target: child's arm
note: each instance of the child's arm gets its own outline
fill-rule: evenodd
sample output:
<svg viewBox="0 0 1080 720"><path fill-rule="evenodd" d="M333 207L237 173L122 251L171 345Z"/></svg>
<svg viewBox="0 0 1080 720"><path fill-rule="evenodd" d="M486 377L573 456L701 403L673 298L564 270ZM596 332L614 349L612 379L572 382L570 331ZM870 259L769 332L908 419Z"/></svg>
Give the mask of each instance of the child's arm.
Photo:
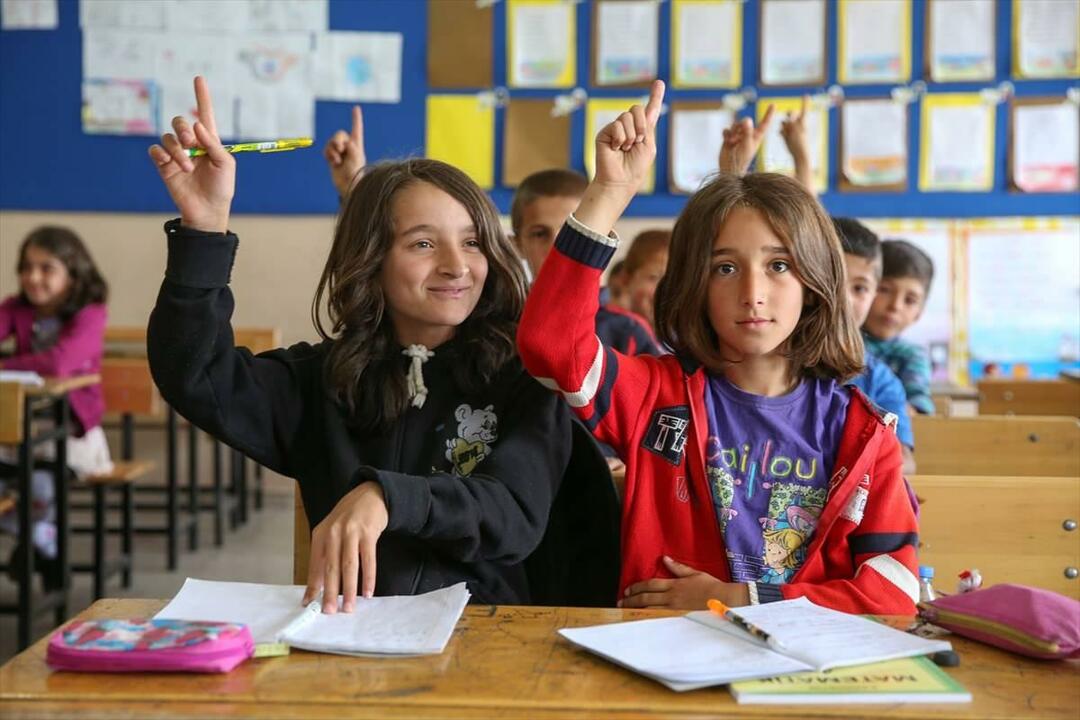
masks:
<svg viewBox="0 0 1080 720"><path fill-rule="evenodd" d="M930 391L931 366L928 355L924 349L918 346L911 345L911 351L907 357L899 375L907 395L908 402L919 414L933 414L935 410Z"/></svg>
<svg viewBox="0 0 1080 720"><path fill-rule="evenodd" d="M301 356L314 350L277 351L255 358L248 350L236 348L230 323L235 301L227 285L239 240L227 230L235 182L235 162L217 137L209 89L204 79L198 76L194 81L199 120L192 128L183 118L173 119L174 134L167 134L148 151L182 217L167 224L168 266L148 327L148 359L154 379L166 401L197 426L279 473L291 475L288 453L305 417ZM208 153L192 160L186 150L197 145Z"/></svg>
<svg viewBox="0 0 1080 720"><path fill-rule="evenodd" d="M773 105L769 105L760 125L755 127L752 118L743 118L734 122L731 127L723 130L723 141L718 159L719 173L726 175L742 176L747 173L759 150L773 118L775 109Z"/></svg>
<svg viewBox="0 0 1080 720"><path fill-rule="evenodd" d="M366 162L366 156L364 144L362 112L360 106L354 105L352 111L352 127L350 132L338 129L324 147L324 155L328 164L332 181L342 201L362 176Z"/></svg>
<svg viewBox="0 0 1080 720"><path fill-rule="evenodd" d="M618 242L608 234L638 189L656 156L655 134L665 86L659 80L654 84L647 108L635 106L599 132L596 139L596 175L586 191L577 210L559 234L556 243L530 291L517 334L519 352L527 370L545 386L560 391L574 411L601 441L613 446L625 457L623 445L631 435L640 409L650 389L655 368L653 358L623 356L603 345L596 336L595 318L599 306L598 293L601 274L614 253Z"/></svg>
<svg viewBox="0 0 1080 720"><path fill-rule="evenodd" d="M807 107L809 103L809 97L804 94L800 111L796 114L789 114L787 119L782 122L780 132L785 144L793 159L795 167L795 177L812 195L816 194L809 150L809 143L806 122Z"/></svg>
<svg viewBox="0 0 1080 720"><path fill-rule="evenodd" d="M15 329L14 316L14 307L17 300L17 296L12 296L0 303L0 341L5 340L14 333Z"/></svg>
<svg viewBox="0 0 1080 720"><path fill-rule="evenodd" d="M850 515L859 516L857 526L846 533L843 527L853 522L841 515L824 541L842 544L837 548L822 548L826 573L831 558L848 557L854 566L852 577L821 582L794 582L782 585L757 584L759 600L763 602L804 596L817 604L853 613L899 615L913 615L918 597L918 524L901 470L900 446L894 435L886 433L882 437L875 462L868 470L870 484L864 505L859 513L861 502L852 502Z"/></svg>
<svg viewBox="0 0 1080 720"><path fill-rule="evenodd" d="M94 372L104 352L104 337L107 315L106 307L101 304L91 304L83 308L64 325L55 344L43 352L19 354L3 359L0 364L4 369L32 371L44 376L65 377L81 372Z"/></svg>

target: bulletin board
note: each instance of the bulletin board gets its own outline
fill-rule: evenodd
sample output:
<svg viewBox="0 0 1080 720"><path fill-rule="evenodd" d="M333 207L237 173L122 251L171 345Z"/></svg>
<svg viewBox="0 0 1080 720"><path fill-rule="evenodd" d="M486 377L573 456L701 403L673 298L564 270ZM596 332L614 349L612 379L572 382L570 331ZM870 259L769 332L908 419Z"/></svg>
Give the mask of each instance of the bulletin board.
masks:
<svg viewBox="0 0 1080 720"><path fill-rule="evenodd" d="M84 135L79 118L82 46L76 0L60 0L57 30L4 30L0 36L0 210L35 210L172 212L172 205L145 153L150 138ZM1075 193L1023 193L1010 189L1007 168L1009 105L995 107L994 184L987 192L920 192L912 181L902 191L842 192L839 174L840 108L829 109L829 154L827 187L820 197L833 214L863 217L965 218L991 216L1068 216L1080 213L1080 204ZM474 93L493 89L482 87L435 91L428 88L428 2L424 0L329 0L329 29L398 32L403 36L401 103L364 105L369 160L424 154L428 97L431 92ZM349 123L349 103L319 101L316 106L315 149L268 156L239 156L235 213L319 214L336 212L337 201L319 148L333 132ZM926 80L929 92L975 92L1007 80L1014 82L1016 97L1063 97L1078 81L1017 79L1011 66L1013 2L998 0L995 5L994 78L980 82L930 82L924 61L928 3L911 2L911 80ZM661 116L655 190L634 200L627 214L634 216L676 216L687 197L669 187L669 117ZM576 85L586 90L590 100L628 96L629 87L592 87L593 3L576 4ZM507 87L506 1L493 4L489 37L477 36L467 28L459 31L462 44L491 44L493 87ZM748 0L742 5L740 42L742 87L755 87L759 80L760 1ZM822 85L758 88L760 95L797 97L807 92L818 93L838 82L838 3L828 0L826 7L826 80ZM500 210L507 213L513 190L504 179L503 139L506 109L495 111L491 194ZM659 3L658 68L660 78L671 77L671 1ZM585 121L583 108L571 113L567 149L571 166L584 171ZM910 109L908 127L908 179L918 178L920 115L917 102ZM714 102L731 89L672 89L668 102ZM886 97L895 84L855 84L843 88L848 98ZM509 88L510 99L552 99L565 90ZM751 117L757 110L752 102L739 113Z"/></svg>

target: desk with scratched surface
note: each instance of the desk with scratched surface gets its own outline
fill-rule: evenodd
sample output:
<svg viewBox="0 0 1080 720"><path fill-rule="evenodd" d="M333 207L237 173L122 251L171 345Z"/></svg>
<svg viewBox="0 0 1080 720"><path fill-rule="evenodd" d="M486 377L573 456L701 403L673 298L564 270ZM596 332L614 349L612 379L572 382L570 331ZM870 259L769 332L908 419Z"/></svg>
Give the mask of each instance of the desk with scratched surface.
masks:
<svg viewBox="0 0 1080 720"><path fill-rule="evenodd" d="M955 705L737 706L724 687L679 694L577 649L556 635L558 628L670 615L662 611L472 606L467 608L444 653L436 656L390 659L357 658L295 651L290 656L252 660L225 675L104 675L49 672L44 662L47 639L43 639L0 669L0 715L4 718L245 718L294 717L327 719L440 717L449 718L701 718L721 715L760 716L907 718L1076 718L1080 712L1080 663L1032 661L960 639L953 640L962 658L961 666L947 671L973 693L973 703ZM79 618L152 616L165 600L99 600Z"/></svg>

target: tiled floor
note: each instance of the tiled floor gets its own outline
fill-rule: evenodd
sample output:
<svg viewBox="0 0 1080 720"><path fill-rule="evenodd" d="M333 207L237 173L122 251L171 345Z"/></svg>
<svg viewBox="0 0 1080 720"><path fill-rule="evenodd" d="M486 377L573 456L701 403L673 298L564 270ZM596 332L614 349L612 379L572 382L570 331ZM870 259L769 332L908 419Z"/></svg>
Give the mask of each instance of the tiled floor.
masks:
<svg viewBox="0 0 1080 720"><path fill-rule="evenodd" d="M116 576L109 582L105 595L114 597L167 598L178 592L186 577L284 584L292 583L293 519L293 481L266 471L265 500L262 511L250 511L248 524L235 531L227 531L223 547L213 547L212 515L205 511L200 518L199 550L187 551L186 538L182 540L179 567L175 573L166 571L165 540L164 535L137 535L135 566L132 588L124 590ZM14 615L0 615L0 663L7 661L16 651L17 621ZM91 577L85 574L76 574L68 613L73 615L91 604ZM74 535L73 540L73 557L75 561L88 561L90 556L90 535ZM40 615L34 627L33 638L42 637L52 629L52 615L48 613ZM16 586L0 574L0 602L10 602L16 598ZM5 536L0 539L0 554L6 560L13 546L12 538ZM157 522L162 514L145 510L144 522ZM153 453L157 442L146 442L146 451ZM200 468L209 468L209 462L202 462Z"/></svg>

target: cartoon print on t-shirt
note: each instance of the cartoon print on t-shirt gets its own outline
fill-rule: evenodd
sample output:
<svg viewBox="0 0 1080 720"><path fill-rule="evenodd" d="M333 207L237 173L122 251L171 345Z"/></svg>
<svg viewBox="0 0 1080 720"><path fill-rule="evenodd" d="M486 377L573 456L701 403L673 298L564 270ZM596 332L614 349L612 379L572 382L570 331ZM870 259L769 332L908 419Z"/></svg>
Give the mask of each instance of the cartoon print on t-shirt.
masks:
<svg viewBox="0 0 1080 720"><path fill-rule="evenodd" d="M758 519L762 526L764 571L759 581L776 584L788 582L805 559L806 549L826 501L827 489L811 487L793 483L773 483L767 517Z"/></svg>
<svg viewBox="0 0 1080 720"><path fill-rule="evenodd" d="M467 477L491 452L491 446L497 439L497 418L492 405L474 410L467 404L462 404L455 411L455 418L458 422L457 437L447 440L446 459L452 463L456 474Z"/></svg>

